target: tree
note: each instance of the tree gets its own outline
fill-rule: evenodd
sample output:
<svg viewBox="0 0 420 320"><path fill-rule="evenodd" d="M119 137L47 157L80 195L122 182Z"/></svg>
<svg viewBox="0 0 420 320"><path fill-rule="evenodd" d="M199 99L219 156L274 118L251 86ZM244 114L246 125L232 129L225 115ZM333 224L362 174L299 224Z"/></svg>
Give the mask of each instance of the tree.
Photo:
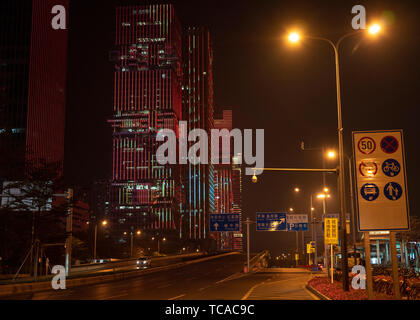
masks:
<svg viewBox="0 0 420 320"><path fill-rule="evenodd" d="M3 184L2 197L2 206L0 209L0 225L2 245L0 248L0 254L7 262L12 267L10 271L16 270L34 243L39 240L41 243L64 242L65 232L63 221L69 209L70 203L64 201L59 205L53 205L54 193L63 188L61 176L61 163L49 163L43 160L35 163L27 162L24 178L18 181L7 182ZM30 258L27 266L33 265ZM31 250L31 256L34 254Z"/></svg>

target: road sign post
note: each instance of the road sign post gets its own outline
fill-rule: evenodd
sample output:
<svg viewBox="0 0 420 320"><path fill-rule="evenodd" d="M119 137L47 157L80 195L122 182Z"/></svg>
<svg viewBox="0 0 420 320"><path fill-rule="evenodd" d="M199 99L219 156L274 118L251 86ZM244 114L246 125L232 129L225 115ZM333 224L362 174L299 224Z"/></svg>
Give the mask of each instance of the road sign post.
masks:
<svg viewBox="0 0 420 320"><path fill-rule="evenodd" d="M238 214L210 214L210 232L236 232L240 231L240 215Z"/></svg>
<svg viewBox="0 0 420 320"><path fill-rule="evenodd" d="M325 218L324 221L324 240L326 245L330 244L331 246L331 259L330 264L331 270L330 268L331 278L331 283L333 283L333 273L334 269L333 256L333 251L334 247L333 246L338 244L339 243L338 238L338 218Z"/></svg>
<svg viewBox="0 0 420 320"><path fill-rule="evenodd" d="M250 224L255 223L248 218L247 218L245 222L244 222L247 226L247 266L245 272L245 273L249 273L250 271L250 227L249 229Z"/></svg>
<svg viewBox="0 0 420 320"><path fill-rule="evenodd" d="M358 228L360 232L375 231L405 231L409 230L409 213L406 178L403 136L402 130L393 130L391 131L373 131L353 132L354 172L355 172L357 193L356 202L356 207L358 219Z"/></svg>
<svg viewBox="0 0 420 320"><path fill-rule="evenodd" d="M400 300L401 298L399 282L398 261L396 246L396 239L395 232L390 232L390 239L391 255L392 267L393 279L393 283L394 293L395 299Z"/></svg>
<svg viewBox="0 0 420 320"><path fill-rule="evenodd" d="M287 214L285 213L274 212L270 213L257 213L257 219L256 230L259 231L287 231Z"/></svg>
<svg viewBox="0 0 420 320"><path fill-rule="evenodd" d="M402 130L392 130L390 131L375 131L353 132L354 167L356 175L357 202L358 224L359 231L365 232L366 270L369 283L371 276L369 231L391 231L390 240L395 298L400 298L395 235L395 231L408 231L410 227L408 199L405 164L405 154Z"/></svg>
<svg viewBox="0 0 420 320"><path fill-rule="evenodd" d="M365 265L366 279L367 289L368 299L371 300L373 299L373 280L372 275L371 258L370 237L370 236L369 232L364 232L364 237L365 257Z"/></svg>
<svg viewBox="0 0 420 320"><path fill-rule="evenodd" d="M309 227L308 219L308 215L306 214L288 214L286 215L287 227L287 231L292 231L296 232L301 231L308 231L308 225Z"/></svg>

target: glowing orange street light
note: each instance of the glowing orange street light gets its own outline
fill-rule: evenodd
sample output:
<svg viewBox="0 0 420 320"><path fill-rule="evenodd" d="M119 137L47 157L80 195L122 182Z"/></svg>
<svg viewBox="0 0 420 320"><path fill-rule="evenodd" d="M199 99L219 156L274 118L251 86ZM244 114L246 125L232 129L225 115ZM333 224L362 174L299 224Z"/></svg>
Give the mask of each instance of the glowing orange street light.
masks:
<svg viewBox="0 0 420 320"><path fill-rule="evenodd" d="M381 27L380 25L375 23L376 24L372 24L368 29L368 30L371 35L375 35L379 33L381 31Z"/></svg>
<svg viewBox="0 0 420 320"><path fill-rule="evenodd" d="M335 151L331 150L332 151L328 151L327 156L329 159L335 159L337 155Z"/></svg>
<svg viewBox="0 0 420 320"><path fill-rule="evenodd" d="M295 43L299 42L300 38L300 35L296 32L291 32L288 37L288 40L293 43Z"/></svg>

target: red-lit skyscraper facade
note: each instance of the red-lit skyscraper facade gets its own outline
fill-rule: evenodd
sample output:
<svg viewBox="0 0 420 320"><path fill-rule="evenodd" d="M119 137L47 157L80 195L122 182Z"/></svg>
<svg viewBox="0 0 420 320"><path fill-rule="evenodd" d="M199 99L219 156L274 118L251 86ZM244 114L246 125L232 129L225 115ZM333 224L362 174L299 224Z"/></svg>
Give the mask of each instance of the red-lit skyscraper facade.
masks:
<svg viewBox="0 0 420 320"><path fill-rule="evenodd" d="M50 22L54 16L51 12L54 6L59 5L65 8L68 16L69 0L33 0L32 17L31 52L29 74L28 109L26 143L26 161L36 166L42 166L42 162L58 164L61 176L64 162L64 144L66 100L68 31L66 22L66 29L54 30Z"/></svg>
<svg viewBox="0 0 420 320"><path fill-rule="evenodd" d="M213 99L213 54L209 29L202 27L190 27L185 30L184 41L184 57L183 61L184 71L183 98L183 119L187 122L189 131L196 129L204 129L209 135L214 126L213 119L214 106ZM209 226L209 214L214 212L214 188L213 167L210 160L208 164L199 163L195 165L191 163L183 166L183 198L181 210L182 210L182 233L188 239L195 240L200 242L208 238ZM196 143L189 142L189 147ZM209 147L211 142L209 138Z"/></svg>
<svg viewBox="0 0 420 320"><path fill-rule="evenodd" d="M69 5L69 0L1 0L0 5L0 152L2 156L0 166L0 179L10 180L23 179L25 163L35 167L47 163L54 163L58 165L61 176L63 167L66 97L68 29L54 30L51 25L53 17L52 8L57 5L64 6L68 15Z"/></svg>
<svg viewBox="0 0 420 320"><path fill-rule="evenodd" d="M179 213L181 189L180 171L177 165L158 165L156 158L156 152L159 145L156 141L157 132L164 127L177 132L181 117L182 73L181 63L182 53L182 30L172 5L122 6L116 10L116 36L115 41L116 51L111 55L115 62L114 116L110 122L113 128L113 170L111 190L111 213L116 230L127 230L137 228L171 234L178 230L181 222Z"/></svg>
<svg viewBox="0 0 420 320"><path fill-rule="evenodd" d="M242 219L242 200L241 196L242 188L242 169L239 163L240 155L233 155L232 138L230 145L219 145L219 164L214 164L214 182L215 204L215 213L222 214L239 214ZM212 237L217 241L217 249L223 251L242 251L242 229L238 232L217 232L212 233ZM230 132L232 129L232 110L223 110L223 117L219 119L214 118L214 128L220 130L226 129ZM226 154L227 160L222 156ZM227 161L230 164L222 164Z"/></svg>

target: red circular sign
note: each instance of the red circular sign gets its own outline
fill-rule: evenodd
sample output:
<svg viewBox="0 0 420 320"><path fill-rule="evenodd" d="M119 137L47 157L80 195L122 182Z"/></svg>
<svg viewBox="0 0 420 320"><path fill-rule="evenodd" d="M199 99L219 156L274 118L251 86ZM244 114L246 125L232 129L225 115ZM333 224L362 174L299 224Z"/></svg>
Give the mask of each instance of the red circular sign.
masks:
<svg viewBox="0 0 420 320"><path fill-rule="evenodd" d="M376 163L372 161L362 161L359 166L359 171L362 176L371 177L375 176L376 175L378 171L378 167Z"/></svg>
<svg viewBox="0 0 420 320"><path fill-rule="evenodd" d="M368 137L364 137L360 139L358 143L358 148L361 153L368 155L372 153L376 150L376 145L375 141L372 138Z"/></svg>
<svg viewBox="0 0 420 320"><path fill-rule="evenodd" d="M397 151L399 147L399 143L397 139L395 137L391 136L387 136L383 138L380 145L381 145L381 147L382 151L388 154L391 154Z"/></svg>

